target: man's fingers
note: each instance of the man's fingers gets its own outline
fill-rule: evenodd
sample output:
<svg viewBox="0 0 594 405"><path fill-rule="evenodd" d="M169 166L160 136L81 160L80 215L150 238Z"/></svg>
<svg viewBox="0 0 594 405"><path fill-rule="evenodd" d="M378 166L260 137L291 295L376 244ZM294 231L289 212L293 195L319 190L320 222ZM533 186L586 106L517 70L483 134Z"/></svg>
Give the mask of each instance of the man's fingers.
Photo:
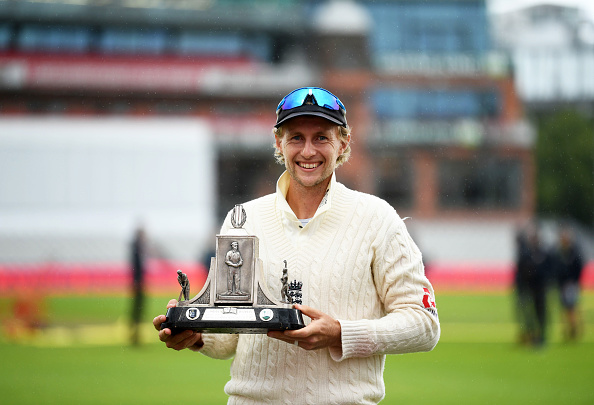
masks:
<svg viewBox="0 0 594 405"><path fill-rule="evenodd" d="M182 350L192 346L200 339L200 334L198 334L189 330L187 330L175 335L171 335L167 338L165 342L167 347L176 350Z"/></svg>
<svg viewBox="0 0 594 405"><path fill-rule="evenodd" d="M295 309L299 310L305 315L312 319L312 320L317 319L325 315L324 313L314 308L305 305L295 304L294 307Z"/></svg>
<svg viewBox="0 0 594 405"><path fill-rule="evenodd" d="M314 350L326 347L341 345L341 327L339 321L324 313L316 309L303 305L295 304L294 308L301 311L305 315L311 318L313 321L303 328L294 330L288 330L280 332L269 332L268 336L279 339L293 345L296 340L300 347L306 350Z"/></svg>
<svg viewBox="0 0 594 405"><path fill-rule="evenodd" d="M162 323L166 321L166 319L167 319L165 315L157 315L153 320L153 324L156 330L159 331ZM177 300L173 299L171 299L168 303L166 308L168 309L177 306Z"/></svg>
<svg viewBox="0 0 594 405"><path fill-rule="evenodd" d="M297 341L294 337L290 336L288 336L289 332L293 332L291 331L270 331L267 333L268 337L269 337L277 339L289 344L293 344Z"/></svg>
<svg viewBox="0 0 594 405"><path fill-rule="evenodd" d="M164 315L159 315L153 319L153 324L156 330L159 331L160 331L161 324L166 321L166 316Z"/></svg>
<svg viewBox="0 0 594 405"><path fill-rule="evenodd" d="M173 334L170 328L165 328L161 330L161 326L167 319L166 315L158 315L153 320L153 325L158 332L159 340L165 343L167 347L176 350L182 350L188 348L194 351L200 350L203 345L201 334L190 330L186 330L179 333ZM177 307L178 301L172 298L167 305L167 309Z"/></svg>
<svg viewBox="0 0 594 405"><path fill-rule="evenodd" d="M158 337L159 335L159 340L163 342L167 342L166 341L172 334L171 330L168 328L166 328L162 330L159 330Z"/></svg>
<svg viewBox="0 0 594 405"><path fill-rule="evenodd" d="M309 338L314 330L313 331L311 326L307 326L307 327L299 329L294 330L276 331L269 331L267 336L281 340L290 344L294 344L295 340L305 340Z"/></svg>

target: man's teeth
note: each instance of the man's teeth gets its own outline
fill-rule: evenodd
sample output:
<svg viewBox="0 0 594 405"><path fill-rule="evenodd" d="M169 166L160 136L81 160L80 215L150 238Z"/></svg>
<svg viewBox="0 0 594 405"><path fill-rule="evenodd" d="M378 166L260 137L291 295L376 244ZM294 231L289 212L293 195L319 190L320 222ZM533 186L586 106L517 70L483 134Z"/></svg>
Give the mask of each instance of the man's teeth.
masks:
<svg viewBox="0 0 594 405"><path fill-rule="evenodd" d="M307 169L312 169L317 167L319 165L316 163L301 163L300 166Z"/></svg>

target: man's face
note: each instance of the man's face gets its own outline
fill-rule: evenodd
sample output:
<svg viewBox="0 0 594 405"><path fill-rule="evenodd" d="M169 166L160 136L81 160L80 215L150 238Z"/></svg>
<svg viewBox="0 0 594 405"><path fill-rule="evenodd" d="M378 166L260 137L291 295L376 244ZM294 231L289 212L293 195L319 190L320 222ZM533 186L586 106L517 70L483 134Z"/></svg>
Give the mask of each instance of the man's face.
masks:
<svg viewBox="0 0 594 405"><path fill-rule="evenodd" d="M336 168L336 160L344 151L348 145L350 138L345 142L339 138L339 130L337 125L321 117L311 116L300 116L291 119L283 125L283 138L276 138L276 146L284 156L286 168L293 180L303 187L313 187L321 184L328 180Z"/></svg>

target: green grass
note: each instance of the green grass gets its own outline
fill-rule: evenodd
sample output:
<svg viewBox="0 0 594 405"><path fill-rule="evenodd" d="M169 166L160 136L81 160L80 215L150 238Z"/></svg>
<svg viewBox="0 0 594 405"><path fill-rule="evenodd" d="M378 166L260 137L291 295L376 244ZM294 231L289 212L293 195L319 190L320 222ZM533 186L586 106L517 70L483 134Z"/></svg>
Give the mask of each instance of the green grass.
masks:
<svg viewBox="0 0 594 405"><path fill-rule="evenodd" d="M175 352L156 345L149 345L140 349L132 349L124 346L57 348L43 348L20 346L0 346L3 365L0 385L6 404L144 404L187 403L190 398L197 398L193 403L215 404L226 403L226 397L222 389L229 376L229 361L218 361L188 352Z"/></svg>
<svg viewBox="0 0 594 405"><path fill-rule="evenodd" d="M594 347L590 342L572 346L554 345L542 351L521 350L508 343L454 343L442 342L430 353L388 357L384 379L386 383L386 404L413 403L420 395L430 403L443 404L593 404L594 394L590 386L594 361L591 356Z"/></svg>
<svg viewBox="0 0 594 405"><path fill-rule="evenodd" d="M177 352L167 349L158 341L150 323L153 316L162 312L169 298L155 297L149 300L143 335L146 344L139 349L127 346L126 316L129 311L129 300L124 297L102 296L98 297L55 297L47 299L46 306L49 322L46 332L14 342L0 337L0 384L2 403L35 404L137 404L154 404L184 402L203 404L218 404L227 402L223 387L229 377L230 361L214 360L189 351ZM388 356L385 369L386 397L382 404L430 403L435 404L594 404L594 392L589 385L594 367L594 293L585 294L582 300L582 311L587 327L581 343L562 344L557 305L553 299L549 345L538 351L515 345L516 327L513 321L513 303L509 294L458 294L438 294L438 305L442 327L442 338L433 352ZM0 299L0 316L6 319L10 315L9 299Z"/></svg>

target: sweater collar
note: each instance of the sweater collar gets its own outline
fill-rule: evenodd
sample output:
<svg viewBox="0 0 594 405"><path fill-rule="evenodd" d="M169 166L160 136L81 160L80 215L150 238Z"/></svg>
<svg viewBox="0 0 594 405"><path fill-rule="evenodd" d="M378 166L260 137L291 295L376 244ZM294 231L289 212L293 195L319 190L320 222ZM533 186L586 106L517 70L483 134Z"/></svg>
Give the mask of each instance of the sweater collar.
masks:
<svg viewBox="0 0 594 405"><path fill-rule="evenodd" d="M293 212L286 200L287 193L289 188L290 178L289 172L285 171L279 178L277 182L276 189L277 201L279 209L294 221L299 221ZM333 192L336 188L335 184L336 182L336 175L334 171L325 194L312 219L317 217L331 208L331 203Z"/></svg>

